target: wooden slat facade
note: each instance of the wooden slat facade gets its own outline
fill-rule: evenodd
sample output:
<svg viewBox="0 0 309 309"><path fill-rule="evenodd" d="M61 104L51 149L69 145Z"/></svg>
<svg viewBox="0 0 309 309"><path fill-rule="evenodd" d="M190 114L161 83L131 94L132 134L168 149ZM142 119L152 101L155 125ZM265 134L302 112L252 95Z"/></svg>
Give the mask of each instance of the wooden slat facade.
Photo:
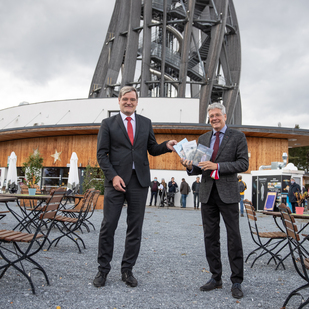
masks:
<svg viewBox="0 0 309 309"><path fill-rule="evenodd" d="M13 150L17 156L17 167L21 167L26 158L37 148L44 158L43 166L47 167L66 167L70 160L72 152L76 152L78 159L78 163L84 168L90 161L92 165L96 160L96 156L97 134L89 135L48 136L45 137L19 139L0 142L0 167L6 167L8 158ZM288 138L253 137L247 136L248 148L250 154L248 174L252 170L257 170L262 165L269 165L273 162L282 162L282 152L288 152ZM175 170L184 170L176 153L169 153L164 155L156 157L149 156L150 166L151 169ZM157 142L160 143L166 140L175 139L179 141L186 137L189 140L197 140L200 134L176 134L156 133ZM61 152L60 159L54 163L54 157L50 156L56 152Z"/></svg>

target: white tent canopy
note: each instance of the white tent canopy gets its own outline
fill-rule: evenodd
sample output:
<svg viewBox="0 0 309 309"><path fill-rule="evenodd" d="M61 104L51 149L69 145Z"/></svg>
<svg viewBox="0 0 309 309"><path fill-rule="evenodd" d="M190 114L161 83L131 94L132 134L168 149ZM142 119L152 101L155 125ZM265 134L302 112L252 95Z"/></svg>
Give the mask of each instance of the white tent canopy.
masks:
<svg viewBox="0 0 309 309"><path fill-rule="evenodd" d="M16 152L12 152L9 159L9 163L8 172L7 176L6 187L8 187L8 185L14 183L17 185L17 172L16 165L17 157L15 153Z"/></svg>
<svg viewBox="0 0 309 309"><path fill-rule="evenodd" d="M73 189L77 187L78 187L79 183L78 168L78 158L76 153L74 152L73 152L70 159L70 164L68 182L68 188Z"/></svg>

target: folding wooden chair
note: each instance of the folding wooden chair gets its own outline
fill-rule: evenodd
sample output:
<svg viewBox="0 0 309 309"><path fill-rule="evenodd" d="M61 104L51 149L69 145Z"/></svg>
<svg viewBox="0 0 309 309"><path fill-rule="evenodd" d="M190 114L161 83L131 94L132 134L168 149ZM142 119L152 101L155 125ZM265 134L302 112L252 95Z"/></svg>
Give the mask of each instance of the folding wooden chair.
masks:
<svg viewBox="0 0 309 309"><path fill-rule="evenodd" d="M95 191L90 189L86 197L85 202L83 206L80 210L76 217L72 217L64 215L57 215L54 220L55 225L62 234L53 240L50 244L47 250L49 250L51 246L55 243L55 248L59 242L63 237L67 237L73 241L77 246L80 254L81 250L78 241L80 241L85 249L87 249L83 240L76 232L83 224L90 208L93 198Z"/></svg>
<svg viewBox="0 0 309 309"><path fill-rule="evenodd" d="M34 208L22 206L23 208L24 213L24 217L22 221L14 228L15 231L18 226L20 231L24 230L25 228L29 233L31 230L31 226L37 227L36 226L36 221L41 210L43 209L44 205L42 206L37 205ZM63 187L59 187L59 188L51 190L50 192L51 198L47 199L45 204L48 204L50 200L54 195L58 195L58 196L60 200L60 206L58 210L59 210L62 204L61 203L66 192L66 188ZM44 222L44 224L48 224L48 222Z"/></svg>
<svg viewBox="0 0 309 309"><path fill-rule="evenodd" d="M95 190L94 193L91 205L90 206L89 210L86 217L84 221L84 225L85 225L89 233L90 230L87 225L88 224L90 224L93 228L95 231L95 227L92 222L91 223L89 219L93 216L91 215L93 215L97 205L99 197L101 193L99 190Z"/></svg>
<svg viewBox="0 0 309 309"><path fill-rule="evenodd" d="M39 211L38 218L36 225L36 230L32 233L10 230L0 230L0 256L4 262L0 267L0 280L11 266L18 271L27 279L30 284L33 294L35 294L35 289L29 271L26 271L26 266L31 265L37 270L41 271L46 279L47 285L49 285L48 277L42 266L33 259L33 256L37 254L41 250L45 243L53 226L53 222L60 204L62 197L54 194L47 204ZM45 221L50 221L47 231Z"/></svg>
<svg viewBox="0 0 309 309"><path fill-rule="evenodd" d="M5 217L7 213L10 213L10 211L0 211L0 220Z"/></svg>
<svg viewBox="0 0 309 309"><path fill-rule="evenodd" d="M289 294L284 303L282 309L285 308L291 298L295 295L300 295L302 299L302 302L298 308L302 308L309 304L309 297L305 300L299 292L304 289L309 287L309 278L308 274L309 264L309 258L305 254L303 248L301 244L300 237L298 233L298 229L296 223L295 225L295 220L289 208L286 205L282 204L278 207L281 213L282 220L286 230L289 247L295 269L301 278L307 282L303 285L295 289Z"/></svg>
<svg viewBox="0 0 309 309"><path fill-rule="evenodd" d="M246 258L245 262L247 262L249 258L252 254L259 254L254 260L251 265L251 269L255 262L261 257L267 254L271 256L267 263L267 266L273 258L277 266L277 262L282 263L284 270L285 267L279 254L282 249L287 246L287 235L281 231L269 232L260 232L257 225L257 218L255 210L250 201L244 199L244 205L246 210L250 233L252 238L254 242L258 247L248 254L247 258ZM278 248L276 252L273 251Z"/></svg>
<svg viewBox="0 0 309 309"><path fill-rule="evenodd" d="M77 218L81 210L84 211L85 208L84 205L86 201L86 196L87 198L89 191L94 191L93 199L88 212L87 216L84 220L84 221L82 225L86 227L87 231L90 232L88 225L89 224L95 229L94 225L89 220L93 214L97 204L100 193L100 190L88 189L85 193L84 197L76 206L75 204L73 208L67 209L61 209L60 211L65 215L73 218Z"/></svg>

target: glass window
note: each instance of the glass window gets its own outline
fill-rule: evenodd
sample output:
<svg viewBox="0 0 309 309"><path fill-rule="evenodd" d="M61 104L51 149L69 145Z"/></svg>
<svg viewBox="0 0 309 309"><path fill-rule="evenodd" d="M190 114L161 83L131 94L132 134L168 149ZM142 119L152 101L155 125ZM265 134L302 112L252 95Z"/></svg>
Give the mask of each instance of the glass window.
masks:
<svg viewBox="0 0 309 309"><path fill-rule="evenodd" d="M67 167L63 168L53 167L45 167L44 169L43 167L42 187L52 187L67 186L69 168Z"/></svg>

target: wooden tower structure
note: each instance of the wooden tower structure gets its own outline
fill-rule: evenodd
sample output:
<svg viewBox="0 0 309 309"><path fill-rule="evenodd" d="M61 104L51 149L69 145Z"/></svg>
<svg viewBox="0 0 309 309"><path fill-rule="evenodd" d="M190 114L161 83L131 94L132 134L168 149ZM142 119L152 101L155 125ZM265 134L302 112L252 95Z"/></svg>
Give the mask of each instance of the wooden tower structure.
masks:
<svg viewBox="0 0 309 309"><path fill-rule="evenodd" d="M214 102L220 102L225 105L227 112L227 124L241 125L242 120L239 88L241 61L240 36L233 0L116 0L114 9L100 56L92 80L89 93L89 98L105 98L118 96L119 89L125 85L133 85L138 89L140 97L173 97L183 98L187 97L199 99L199 123L207 123L207 106Z"/></svg>

